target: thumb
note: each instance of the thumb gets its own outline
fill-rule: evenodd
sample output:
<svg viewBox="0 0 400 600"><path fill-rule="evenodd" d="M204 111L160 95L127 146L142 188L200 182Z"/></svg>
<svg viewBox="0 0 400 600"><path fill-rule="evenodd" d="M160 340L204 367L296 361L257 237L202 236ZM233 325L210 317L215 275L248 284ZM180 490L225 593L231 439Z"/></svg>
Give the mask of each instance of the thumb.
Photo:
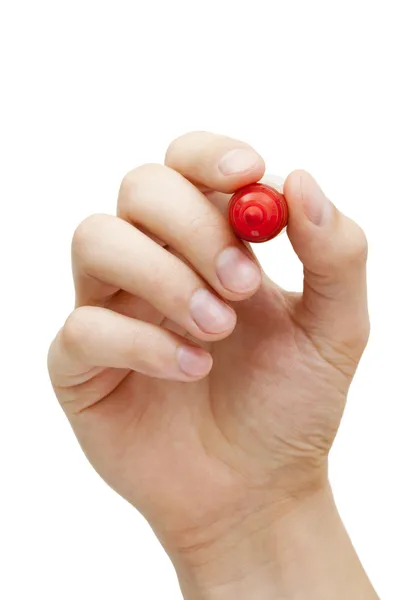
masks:
<svg viewBox="0 0 400 600"><path fill-rule="evenodd" d="M304 289L302 301L298 306L298 315L308 334L323 340L328 340L336 348L349 352L354 358L358 359L365 347L369 333L366 275L367 241L363 230L352 220L340 212L325 195L315 180L306 171L294 171L287 178L284 185L284 192L289 208L288 236L296 253L304 266Z"/></svg>

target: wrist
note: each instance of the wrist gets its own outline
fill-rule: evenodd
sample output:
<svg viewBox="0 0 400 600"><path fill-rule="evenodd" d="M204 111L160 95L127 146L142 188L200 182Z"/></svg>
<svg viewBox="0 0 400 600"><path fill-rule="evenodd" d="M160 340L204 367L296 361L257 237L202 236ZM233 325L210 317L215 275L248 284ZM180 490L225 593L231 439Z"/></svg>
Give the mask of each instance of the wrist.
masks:
<svg viewBox="0 0 400 600"><path fill-rule="evenodd" d="M293 501L280 507L280 514L272 520L266 508L248 517L241 527L234 528L211 546L191 549L190 555L176 557L174 561L185 600L282 600L353 600L358 597L367 600L375 600L377 597L360 563L337 511L329 485L299 502Z"/></svg>

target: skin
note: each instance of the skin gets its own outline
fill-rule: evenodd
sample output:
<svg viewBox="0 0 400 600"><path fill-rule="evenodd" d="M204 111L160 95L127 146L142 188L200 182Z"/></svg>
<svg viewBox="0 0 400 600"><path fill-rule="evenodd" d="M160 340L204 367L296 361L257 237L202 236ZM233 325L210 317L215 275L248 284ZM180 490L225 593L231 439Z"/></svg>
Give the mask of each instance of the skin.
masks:
<svg viewBox="0 0 400 600"><path fill-rule="evenodd" d="M176 140L168 147L164 165L144 165L127 174L121 185L116 216L94 214L78 226L72 241L72 259L77 305L50 346L48 361L53 388L88 459L106 482L146 516L175 565L185 599L261 598L306 600L377 598L357 558L335 508L327 473L328 455L340 422L350 385L369 336L366 284L367 241L361 227L337 210L308 172L294 171L283 186L289 209L288 238L304 266L304 292L298 295L279 288L265 275L250 248L233 235L226 220L226 206L233 190L262 178L266 167L261 157L244 142L204 132L193 132ZM223 331L198 326L192 315L194 309L203 323L210 292L228 307ZM178 360L189 362L181 347L189 344L200 359L190 374L183 372ZM228 273L227 256L235 257L239 249L252 263L249 268L240 263ZM237 249L221 258L221 252L229 247ZM254 277L245 288L246 273Z"/></svg>

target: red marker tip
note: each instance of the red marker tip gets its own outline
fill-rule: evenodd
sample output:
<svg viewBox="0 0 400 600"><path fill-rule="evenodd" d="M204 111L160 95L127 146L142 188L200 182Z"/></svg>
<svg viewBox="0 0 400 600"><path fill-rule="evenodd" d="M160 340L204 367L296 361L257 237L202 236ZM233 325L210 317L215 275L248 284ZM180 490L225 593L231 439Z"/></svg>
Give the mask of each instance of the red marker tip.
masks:
<svg viewBox="0 0 400 600"><path fill-rule="evenodd" d="M228 214L230 225L234 232L239 238L249 242L258 243L267 241L277 236L287 224L288 218L288 208L284 195L280 193L272 187L264 184L254 183L239 189L234 193L229 203L228 210Z"/></svg>

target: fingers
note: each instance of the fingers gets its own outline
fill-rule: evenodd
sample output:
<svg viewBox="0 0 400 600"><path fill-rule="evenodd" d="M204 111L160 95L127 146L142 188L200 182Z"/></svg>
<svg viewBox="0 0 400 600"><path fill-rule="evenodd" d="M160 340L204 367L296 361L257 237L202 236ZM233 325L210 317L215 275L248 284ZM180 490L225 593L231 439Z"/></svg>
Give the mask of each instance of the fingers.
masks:
<svg viewBox="0 0 400 600"><path fill-rule="evenodd" d="M79 226L74 236L72 250L75 282L77 293L77 305L93 304L90 295L93 291L93 281L99 281L110 289L122 289L147 301L163 315L176 323L198 339L210 341L223 338L231 333L236 323L236 316L234 311L208 288L202 279L190 266L159 245L125 221L117 217L99 214L88 218Z"/></svg>
<svg viewBox="0 0 400 600"><path fill-rule="evenodd" d="M369 323L367 303L366 272L367 244L365 234L356 223L341 213L329 200L312 177L305 171L295 171L289 175L284 186L284 191L289 207L288 235L293 246L304 266L304 293L303 300L304 316L308 325L314 332L362 350L368 337Z"/></svg>
<svg viewBox="0 0 400 600"><path fill-rule="evenodd" d="M116 369L128 369L153 377L184 382L198 380L208 374L212 365L212 359L209 353L203 349L193 345L183 338L160 327L130 318L100 307L80 307L71 314L53 342L49 352L49 369L52 382L55 387L67 387L75 376L82 373L91 373L92 368L103 367L112 367Z"/></svg>
<svg viewBox="0 0 400 600"><path fill-rule="evenodd" d="M232 192L244 185L258 181L262 177L265 170L265 165L261 156L252 148L243 142L223 136L201 131L186 134L173 141L166 152L165 164L180 173L186 178L202 188L207 188L223 192Z"/></svg>
<svg viewBox="0 0 400 600"><path fill-rule="evenodd" d="M119 216L162 239L189 263L208 283L220 295L229 300L239 300L250 297L258 288L261 282L261 273L251 255L242 242L238 240L231 230L227 221L220 212L199 190L180 174L170 168L159 165L145 165L127 174L121 186L118 204L118 212Z"/></svg>
<svg viewBox="0 0 400 600"><path fill-rule="evenodd" d="M220 212L227 218L228 216L228 205L231 198L233 194L229 194L213 190L203 192L207 198L211 201L213 205L217 207ZM281 193L283 193L284 178L276 175L268 174L262 177L260 183L271 186Z"/></svg>

